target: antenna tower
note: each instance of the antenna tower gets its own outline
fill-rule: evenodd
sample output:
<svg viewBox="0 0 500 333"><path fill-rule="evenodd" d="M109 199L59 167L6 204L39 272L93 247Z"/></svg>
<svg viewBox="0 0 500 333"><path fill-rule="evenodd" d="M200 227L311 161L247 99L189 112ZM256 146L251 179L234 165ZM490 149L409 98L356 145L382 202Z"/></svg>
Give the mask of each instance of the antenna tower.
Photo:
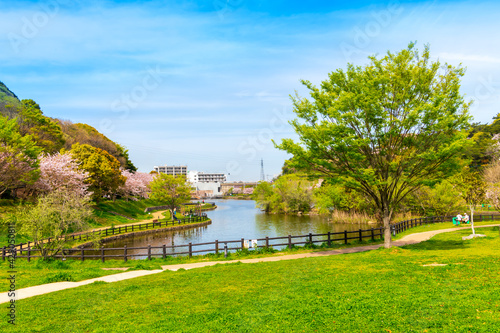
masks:
<svg viewBox="0 0 500 333"><path fill-rule="evenodd" d="M264 167L263 163L263 159L261 159L261 172L260 179L261 181L265 181Z"/></svg>

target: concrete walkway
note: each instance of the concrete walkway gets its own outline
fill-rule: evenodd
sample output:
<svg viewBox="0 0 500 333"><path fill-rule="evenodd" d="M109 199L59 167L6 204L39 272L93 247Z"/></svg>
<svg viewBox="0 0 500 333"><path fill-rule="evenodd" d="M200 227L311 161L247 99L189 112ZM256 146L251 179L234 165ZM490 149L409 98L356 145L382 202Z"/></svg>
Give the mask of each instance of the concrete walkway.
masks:
<svg viewBox="0 0 500 333"><path fill-rule="evenodd" d="M218 264L227 264L240 262L245 263L272 262L305 258L317 257L335 255L369 251L385 246L382 244L371 245L332 250L317 252L286 255L260 258L223 261L203 262L184 264L161 266L163 270L142 270L126 272L92 279L78 282L59 282L20 289L16 291L16 300L18 300L26 298L90 284L97 281L112 282L120 281L163 272L165 270L176 271L180 269L191 269L217 265ZM391 242L393 246L401 246L413 244L428 240L435 235L447 232L451 232L464 229L470 229L471 227L462 227L445 229L412 234L406 236L399 240ZM10 302L8 292L0 293L0 304ZM493 225L475 226L475 228L480 228L500 226L500 224L491 224Z"/></svg>

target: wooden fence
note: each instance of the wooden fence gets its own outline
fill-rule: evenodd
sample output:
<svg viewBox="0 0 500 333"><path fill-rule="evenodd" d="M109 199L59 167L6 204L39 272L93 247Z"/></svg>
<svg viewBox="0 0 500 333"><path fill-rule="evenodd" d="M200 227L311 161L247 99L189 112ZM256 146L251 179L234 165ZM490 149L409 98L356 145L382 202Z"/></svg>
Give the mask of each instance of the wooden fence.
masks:
<svg viewBox="0 0 500 333"><path fill-rule="evenodd" d="M59 238L59 240L64 238L67 241L88 241L96 238L97 237L105 237L122 234L126 233L159 228L199 222L203 222L208 220L207 213L202 213L201 215L181 218L174 220L159 221L155 220L151 222L113 227L104 229L96 230L90 232L76 233L65 235ZM32 247L33 242L29 242L25 243L21 243L13 246L22 251L24 246L28 249ZM49 242L53 239L51 238L41 240L45 242Z"/></svg>
<svg viewBox="0 0 500 333"><path fill-rule="evenodd" d="M87 259L99 259L103 262L107 259L122 259L126 262L129 258L142 257L150 260L155 257L162 258L169 256L186 255L190 257L196 254L219 253L223 251L240 250L246 248L292 247L298 245L325 243L329 246L334 242L341 242L347 245L351 239L361 241L365 239L383 239L383 227L362 230L337 232L330 232L323 234L312 234L296 236L289 235L282 237L268 237L252 240L242 238L237 240L221 241L217 240L213 242L178 245L168 245L140 247L105 248L95 249L82 247L74 249L65 249L64 253L56 255L55 258L71 258L83 261ZM418 218L402 221L391 225L391 233L395 235L417 226L451 221L454 216L435 216ZM18 248L13 250L4 246L2 250L2 259L4 260L13 253L19 258L27 258L28 262L32 258L40 258L39 250L28 247L24 249ZM473 217L478 223L487 220L500 220L500 215L477 215ZM135 224L135 230L145 230L144 225L151 227L169 226L173 222L169 221L157 224L147 223L142 225L141 229ZM116 233L133 231L132 226L124 227L115 228ZM111 231L107 234L106 230L101 231L106 235L112 235ZM206 215L198 218L207 219ZM128 251L140 250L134 253Z"/></svg>
<svg viewBox="0 0 500 333"><path fill-rule="evenodd" d="M414 227L428 224L432 224L445 222L449 222L456 216L436 216L432 217L426 217L416 218L395 223L391 225L391 231L394 236L409 229ZM496 214L483 214L479 215L474 215L474 221L478 222L482 222L486 220L490 221L500 220L500 215Z"/></svg>
<svg viewBox="0 0 500 333"><path fill-rule="evenodd" d="M168 256L187 255L190 257L196 254L202 254L213 253L217 254L221 251L241 250L247 248L292 247L298 245L325 243L329 246L334 242L342 242L347 245L351 239L361 241L366 238L373 240L383 238L383 228L374 228L365 230L360 229L355 231L331 232L320 234L312 234L296 236L271 237L249 240L243 239L223 241L216 240L213 242L199 243L195 244L191 243L182 245L170 245L139 247L103 248L95 249L82 247L75 249L65 249L63 253L53 257L58 258L69 258L78 259L82 261L86 259L99 259L104 262L107 258L122 259L126 262L129 258L138 257L142 257L150 260L154 257L166 258ZM39 254L40 250L29 247L24 249L16 249L16 258L27 258L28 261L33 258L37 258L41 257ZM2 255L3 260L12 253L10 248L3 248ZM134 253L130 253L134 250L141 250Z"/></svg>

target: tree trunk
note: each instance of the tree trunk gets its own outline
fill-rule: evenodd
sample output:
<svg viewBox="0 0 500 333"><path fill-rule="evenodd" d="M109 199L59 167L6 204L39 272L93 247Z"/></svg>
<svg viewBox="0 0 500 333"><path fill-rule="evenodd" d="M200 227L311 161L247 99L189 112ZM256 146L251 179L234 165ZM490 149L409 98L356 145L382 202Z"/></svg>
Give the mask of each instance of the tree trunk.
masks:
<svg viewBox="0 0 500 333"><path fill-rule="evenodd" d="M391 236L392 238L390 222L391 218L391 214L388 212L384 211L383 219L384 231L384 247L386 248L390 248L391 246Z"/></svg>
<svg viewBox="0 0 500 333"><path fill-rule="evenodd" d="M475 234L474 223L473 219L474 211L474 206L472 205L470 205L471 215L470 219L472 231L473 233L474 236Z"/></svg>

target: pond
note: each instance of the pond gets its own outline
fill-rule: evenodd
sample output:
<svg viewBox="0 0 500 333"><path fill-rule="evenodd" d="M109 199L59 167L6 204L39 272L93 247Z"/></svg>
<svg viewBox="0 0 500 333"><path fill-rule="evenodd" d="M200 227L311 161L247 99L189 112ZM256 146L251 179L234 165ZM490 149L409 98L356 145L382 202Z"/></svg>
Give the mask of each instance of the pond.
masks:
<svg viewBox="0 0 500 333"><path fill-rule="evenodd" d="M208 217L212 220L212 224L206 226L174 231L168 231L152 234L133 236L113 241L105 244L105 248L122 248L125 244L129 248L134 247L161 246L165 244L167 246L206 243L219 240L219 242L241 240L241 238L247 239L255 239L293 235L319 234L331 232L352 231L363 229L369 229L376 226L372 224L355 224L333 223L328 221L327 217L321 216L301 216L277 214L267 214L256 208L255 201L245 200L212 200L218 205L216 210L207 212ZM127 253L132 254L140 252L144 254L144 250L131 250ZM154 255L160 253L161 249L152 249ZM186 249L175 249L174 253L186 251ZM213 244L205 248L214 248ZM124 252L117 250L116 254ZM198 250L204 247L197 247ZM169 253L173 250L168 249Z"/></svg>

